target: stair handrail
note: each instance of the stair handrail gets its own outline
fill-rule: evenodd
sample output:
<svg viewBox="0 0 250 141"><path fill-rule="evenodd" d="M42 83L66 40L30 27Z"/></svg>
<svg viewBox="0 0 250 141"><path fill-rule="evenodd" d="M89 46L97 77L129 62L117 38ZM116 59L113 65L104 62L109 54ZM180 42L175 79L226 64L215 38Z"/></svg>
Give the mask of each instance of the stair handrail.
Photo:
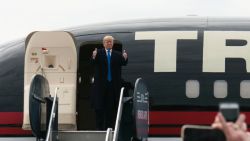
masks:
<svg viewBox="0 0 250 141"><path fill-rule="evenodd" d="M56 116L56 110L55 112L56 108L56 104L57 96L57 92L59 88L57 86L55 89L55 93L52 106L50 117L49 123L46 136L46 140L44 141L49 141L50 138L51 140L53 139L49 137L52 136L52 131L51 131L53 124L53 122Z"/></svg>
<svg viewBox="0 0 250 141"><path fill-rule="evenodd" d="M105 141L112 141L112 128L108 128L106 134Z"/></svg>
<svg viewBox="0 0 250 141"><path fill-rule="evenodd" d="M113 140L113 141L117 141L118 140L118 136L120 127L120 123L122 114L123 106L123 101L124 87L122 87L121 90L120 94L119 103L117 114L116 120L114 133Z"/></svg>

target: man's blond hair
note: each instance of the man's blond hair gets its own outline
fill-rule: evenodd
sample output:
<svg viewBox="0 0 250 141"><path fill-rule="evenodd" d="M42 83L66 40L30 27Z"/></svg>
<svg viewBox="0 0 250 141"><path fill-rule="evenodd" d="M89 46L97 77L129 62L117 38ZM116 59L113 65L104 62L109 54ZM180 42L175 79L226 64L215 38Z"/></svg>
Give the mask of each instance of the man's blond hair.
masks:
<svg viewBox="0 0 250 141"><path fill-rule="evenodd" d="M110 35L106 35L105 37L104 35L103 41L107 40L108 39L112 39L114 42L114 37Z"/></svg>

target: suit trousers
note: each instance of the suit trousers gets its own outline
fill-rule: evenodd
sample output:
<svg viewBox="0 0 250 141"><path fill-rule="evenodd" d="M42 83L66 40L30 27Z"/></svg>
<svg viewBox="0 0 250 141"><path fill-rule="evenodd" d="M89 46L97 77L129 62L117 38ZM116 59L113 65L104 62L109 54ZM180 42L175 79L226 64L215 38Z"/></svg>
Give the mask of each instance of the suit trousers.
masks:
<svg viewBox="0 0 250 141"><path fill-rule="evenodd" d="M106 81L104 88L104 104L103 108L95 110L96 114L96 126L97 130L107 130L107 128L112 128L114 131L114 126L116 118L116 109L118 108L114 106L116 106L114 88L112 82Z"/></svg>

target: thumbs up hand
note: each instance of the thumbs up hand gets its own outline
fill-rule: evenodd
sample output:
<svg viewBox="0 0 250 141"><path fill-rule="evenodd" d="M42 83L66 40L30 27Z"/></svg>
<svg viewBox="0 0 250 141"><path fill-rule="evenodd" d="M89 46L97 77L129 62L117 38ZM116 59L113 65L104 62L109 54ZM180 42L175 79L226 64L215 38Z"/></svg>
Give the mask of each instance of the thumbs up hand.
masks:
<svg viewBox="0 0 250 141"><path fill-rule="evenodd" d="M126 61L128 57L128 56L125 50L123 52L123 56Z"/></svg>
<svg viewBox="0 0 250 141"><path fill-rule="evenodd" d="M97 49L96 47L92 54L92 57L94 60L97 54Z"/></svg>

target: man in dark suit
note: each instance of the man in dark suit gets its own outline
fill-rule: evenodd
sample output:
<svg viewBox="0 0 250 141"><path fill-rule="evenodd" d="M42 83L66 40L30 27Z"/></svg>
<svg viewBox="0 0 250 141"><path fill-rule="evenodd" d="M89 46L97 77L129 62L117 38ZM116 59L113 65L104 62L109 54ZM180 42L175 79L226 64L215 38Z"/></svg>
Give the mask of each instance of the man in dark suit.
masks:
<svg viewBox="0 0 250 141"><path fill-rule="evenodd" d="M92 99L92 103L95 109L96 115L96 122L97 130L105 130L110 127L110 128L114 128L114 125L116 117L117 108L119 100L120 91L121 87L121 68L122 66L127 64L128 60L128 57L126 52L121 53L112 49L113 47L114 42L114 38L113 37L108 35L103 38L103 44L104 48L100 49L95 49L93 52L92 57L92 61L95 65L95 71L93 88Z"/></svg>

